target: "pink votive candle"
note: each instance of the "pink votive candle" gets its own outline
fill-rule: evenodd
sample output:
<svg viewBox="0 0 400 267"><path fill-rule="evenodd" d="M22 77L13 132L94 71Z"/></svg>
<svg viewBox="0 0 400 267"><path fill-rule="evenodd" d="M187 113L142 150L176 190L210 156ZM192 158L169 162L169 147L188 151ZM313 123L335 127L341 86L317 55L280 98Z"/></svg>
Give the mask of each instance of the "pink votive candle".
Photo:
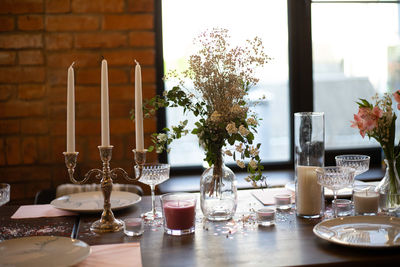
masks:
<svg viewBox="0 0 400 267"><path fill-rule="evenodd" d="M176 235L181 235L193 233L195 229L195 221L196 199L196 195L188 193L172 193L161 196L161 201L163 213L164 221L164 229L167 234Z"/></svg>

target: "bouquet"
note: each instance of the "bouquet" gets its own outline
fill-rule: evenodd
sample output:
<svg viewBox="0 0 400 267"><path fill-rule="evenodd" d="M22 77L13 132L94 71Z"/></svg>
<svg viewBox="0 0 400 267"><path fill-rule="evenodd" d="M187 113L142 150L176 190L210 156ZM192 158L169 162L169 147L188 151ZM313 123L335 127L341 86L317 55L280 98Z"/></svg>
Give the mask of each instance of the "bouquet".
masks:
<svg viewBox="0 0 400 267"><path fill-rule="evenodd" d="M154 145L149 148L159 153L163 152L172 141L190 133L198 136L199 145L205 150L205 160L210 166L214 165L214 176L218 177L222 164L222 154L233 157L239 167L246 168L245 159L248 159L247 169L249 176L245 179L252 182L256 186L258 182L265 181L262 172L263 168L259 154L260 144L254 144L254 134L259 123L259 119L256 114L250 112L249 99L246 98L251 87L257 84L258 80L255 76L255 69L267 63L270 58L265 54L261 39L257 37L247 41L245 46L230 47L228 31L225 29L215 28L210 31L205 31L194 40L194 44L199 48L198 52L190 56L187 70L179 74L175 71L170 72L165 78L169 80L176 79L177 85L163 95L152 98L145 106L144 113L149 115L154 114L157 109L163 107L182 107L184 112L193 114L196 118L195 127L187 130L187 120L182 122L178 125L170 128L164 128L162 132L153 134L152 139ZM186 86L188 80L192 81L192 86ZM210 188L210 194L216 188ZM231 148L226 148L227 144Z"/></svg>
<svg viewBox="0 0 400 267"><path fill-rule="evenodd" d="M389 198L387 201L391 204L400 204L400 199L394 194L400 194L400 182L398 174L400 170L400 142L396 147L395 142L395 122L397 117L392 108L392 95L397 103L397 107L400 111L400 89L391 95L386 93L380 98L377 94L373 99L373 104L364 99L360 99L357 103L359 106L359 110L357 114L354 114L354 120L351 127L359 129L360 133L363 138L367 135L368 137L376 140L382 148L385 155L385 162L387 166L387 172L384 178L378 187L383 193L388 194Z"/></svg>

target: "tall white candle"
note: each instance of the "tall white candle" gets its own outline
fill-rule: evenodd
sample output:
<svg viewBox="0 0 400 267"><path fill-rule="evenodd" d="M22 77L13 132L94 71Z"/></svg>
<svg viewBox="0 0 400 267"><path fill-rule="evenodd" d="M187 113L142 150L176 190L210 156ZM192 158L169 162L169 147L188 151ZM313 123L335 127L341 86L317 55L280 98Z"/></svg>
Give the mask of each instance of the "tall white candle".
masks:
<svg viewBox="0 0 400 267"><path fill-rule="evenodd" d="M101 146L110 146L109 120L109 106L108 85L108 73L107 62L104 58L102 61L101 70L101 142L102 140Z"/></svg>
<svg viewBox="0 0 400 267"><path fill-rule="evenodd" d="M75 91L74 84L74 71L73 67L74 63L72 63L70 67L68 69L67 90L67 148L66 152L75 152L75 106L74 89Z"/></svg>
<svg viewBox="0 0 400 267"><path fill-rule="evenodd" d="M139 151L143 151L144 149L144 145L143 124L143 120L142 99L142 85L141 72L141 68L138 62L135 60L136 64L135 73L135 118L136 140L136 150Z"/></svg>
<svg viewBox="0 0 400 267"><path fill-rule="evenodd" d="M297 166L297 180L296 203L296 208L298 213L302 215L306 215L311 216L320 214L322 207L322 186L318 184L317 179L316 171L315 170L319 167L313 166Z"/></svg>

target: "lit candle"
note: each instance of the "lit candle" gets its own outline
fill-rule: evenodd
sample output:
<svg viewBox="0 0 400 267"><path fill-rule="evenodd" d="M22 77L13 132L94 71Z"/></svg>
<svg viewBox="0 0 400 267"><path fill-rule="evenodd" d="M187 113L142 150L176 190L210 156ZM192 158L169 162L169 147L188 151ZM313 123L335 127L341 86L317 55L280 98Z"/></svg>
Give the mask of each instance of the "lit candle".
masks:
<svg viewBox="0 0 400 267"><path fill-rule="evenodd" d="M72 63L70 67L68 69L67 90L67 148L66 152L75 152L75 111L74 84L74 71L73 67L74 63Z"/></svg>
<svg viewBox="0 0 400 267"><path fill-rule="evenodd" d="M139 151L143 151L144 149L144 145L143 124L143 120L142 99L142 85L141 72L141 68L138 62L135 60L136 64L135 73L135 118L136 140L136 150Z"/></svg>
<svg viewBox="0 0 400 267"><path fill-rule="evenodd" d="M354 204L354 210L356 215L366 215L375 214L378 212L379 202L379 193L374 191L374 187L369 187L369 186L362 188L361 186L359 187L354 188L353 198Z"/></svg>
<svg viewBox="0 0 400 267"><path fill-rule="evenodd" d="M109 120L109 107L108 86L108 73L107 62L104 58L102 61L101 72L101 139L102 141L101 146L110 146Z"/></svg>

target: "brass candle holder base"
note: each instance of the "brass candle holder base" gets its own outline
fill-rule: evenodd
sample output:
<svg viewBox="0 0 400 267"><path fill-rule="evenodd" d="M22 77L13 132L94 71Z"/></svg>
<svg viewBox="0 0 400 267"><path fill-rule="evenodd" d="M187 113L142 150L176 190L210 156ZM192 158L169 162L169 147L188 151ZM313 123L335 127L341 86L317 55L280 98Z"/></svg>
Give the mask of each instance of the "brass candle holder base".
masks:
<svg viewBox="0 0 400 267"><path fill-rule="evenodd" d="M113 178L116 178L119 172L127 181L135 181L141 178L143 166L146 160L146 154L147 150L139 151L133 150L135 157L135 162L139 170L138 175L134 172L134 178L130 178L126 171L121 168L110 169L110 161L112 157L112 150L113 146L99 146L100 157L103 164L102 170L96 169L89 170L85 175L83 179L79 181L74 178L74 172L77 161L78 152L64 152L65 162L69 175L71 181L76 184L83 184L89 180L93 174L98 179L100 179L101 187L104 198L104 204L101 219L94 222L90 227L91 231L98 233L116 232L121 231L124 227L123 221L116 219L111 209L110 197L111 195L113 183Z"/></svg>

